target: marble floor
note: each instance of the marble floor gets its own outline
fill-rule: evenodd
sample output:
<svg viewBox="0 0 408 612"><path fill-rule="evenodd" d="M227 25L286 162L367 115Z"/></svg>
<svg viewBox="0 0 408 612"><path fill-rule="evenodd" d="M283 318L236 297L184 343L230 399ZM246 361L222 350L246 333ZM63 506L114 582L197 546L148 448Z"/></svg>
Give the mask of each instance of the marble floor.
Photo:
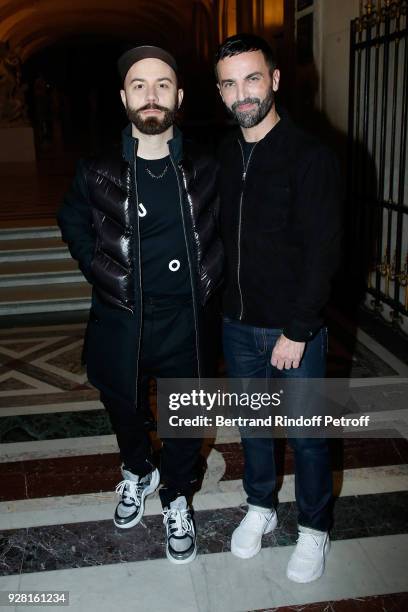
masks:
<svg viewBox="0 0 408 612"><path fill-rule="evenodd" d="M204 441L202 452L205 469L202 485L194 500L198 530L199 553L194 563L175 567L165 559L162 519L157 493L148 499L144 518L136 528L124 532L113 525L114 489L120 478L117 444L97 393L89 384L80 361L84 323L7 328L0 331L0 591L68 591L70 611L111 611L125 607L130 610L151 611L177 610L238 612L275 610L286 611L406 611L408 607L408 425L400 421L393 437L333 439L331 445L335 498L332 546L323 578L305 586L288 582L284 570L296 540L296 519L293 454L283 439L275 444L279 483L278 529L264 538L261 552L254 558L246 561L233 557L229 551L231 533L245 512L245 496L242 487L243 460L238 431L226 439L221 435ZM408 377L408 366L360 329L354 337L339 319L330 324L329 375L363 380ZM14 605L6 609L21 610L24 606ZM160 445L153 432L153 444Z"/></svg>

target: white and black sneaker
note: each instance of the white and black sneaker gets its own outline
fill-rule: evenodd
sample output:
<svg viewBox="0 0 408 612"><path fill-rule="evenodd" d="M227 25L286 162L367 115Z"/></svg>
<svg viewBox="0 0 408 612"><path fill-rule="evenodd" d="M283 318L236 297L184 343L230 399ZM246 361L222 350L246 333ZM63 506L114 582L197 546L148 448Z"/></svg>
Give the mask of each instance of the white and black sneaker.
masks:
<svg viewBox="0 0 408 612"><path fill-rule="evenodd" d="M192 515L192 511L188 506L185 496L180 496L173 501L162 511L164 518L163 522L166 528L166 536L167 540L166 549L166 555L169 560L176 564L183 564L188 563L194 560L196 556L196 536L194 522Z"/></svg>
<svg viewBox="0 0 408 612"><path fill-rule="evenodd" d="M119 483L116 488L116 492L122 497L116 508L113 520L116 526L123 529L130 528L139 523L143 515L145 498L156 490L160 482L160 475L158 469L153 470L142 478L128 470L122 465L121 469L124 480Z"/></svg>

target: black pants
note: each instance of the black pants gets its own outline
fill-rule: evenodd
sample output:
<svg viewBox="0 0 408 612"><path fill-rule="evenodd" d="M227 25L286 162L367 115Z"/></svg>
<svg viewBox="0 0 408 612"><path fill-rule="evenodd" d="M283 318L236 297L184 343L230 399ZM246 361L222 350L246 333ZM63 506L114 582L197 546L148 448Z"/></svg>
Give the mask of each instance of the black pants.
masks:
<svg viewBox="0 0 408 612"><path fill-rule="evenodd" d="M113 429L116 434L121 458L124 465L134 473L143 476L151 470L151 446L145 423L148 410L148 382L151 377L174 378L194 378L198 376L194 323L193 305L191 299L148 299L144 301L142 338L139 365L138 396L137 405L125 402L120 402L105 395L101 395L101 400L108 411ZM186 439L170 439L162 440L163 444L161 455L161 475L164 488L159 492L164 506L179 495L191 496L197 479L196 470L202 440L194 438Z"/></svg>

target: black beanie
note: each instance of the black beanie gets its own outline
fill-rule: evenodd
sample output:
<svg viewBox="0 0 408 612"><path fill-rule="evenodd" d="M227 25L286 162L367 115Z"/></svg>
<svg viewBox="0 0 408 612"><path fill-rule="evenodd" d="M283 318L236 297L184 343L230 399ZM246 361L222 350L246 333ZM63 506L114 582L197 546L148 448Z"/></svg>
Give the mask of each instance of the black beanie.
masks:
<svg viewBox="0 0 408 612"><path fill-rule="evenodd" d="M152 58L160 59L167 64L177 73L178 70L176 60L170 53L159 47L147 45L143 45L131 49L122 54L118 61L118 70L123 83L124 82L128 71L133 65L135 63L143 59Z"/></svg>

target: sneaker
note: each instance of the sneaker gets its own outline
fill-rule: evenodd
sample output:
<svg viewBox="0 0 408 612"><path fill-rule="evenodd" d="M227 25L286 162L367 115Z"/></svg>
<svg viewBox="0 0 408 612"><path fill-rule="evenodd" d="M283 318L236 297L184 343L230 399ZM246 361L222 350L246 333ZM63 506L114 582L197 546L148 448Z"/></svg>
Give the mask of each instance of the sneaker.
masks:
<svg viewBox="0 0 408 612"><path fill-rule="evenodd" d="M231 551L235 556L246 559L253 557L260 551L262 536L273 531L277 525L277 515L275 510L265 512L261 512L253 509L249 509L246 515L237 528L233 531L231 542Z"/></svg>
<svg viewBox="0 0 408 612"><path fill-rule="evenodd" d="M116 492L122 497L116 508L113 521L116 527L125 529L130 528L138 524L143 516L145 497L155 491L159 484L160 480L160 475L158 469L153 470L142 478L128 470L122 465L121 471L124 479L116 486Z"/></svg>
<svg viewBox="0 0 408 612"><path fill-rule="evenodd" d="M300 583L307 583L316 580L323 574L325 566L325 557L329 551L330 547L330 542L328 533L306 528L299 526L299 535L296 547L290 558L287 568L287 577L291 580Z"/></svg>
<svg viewBox="0 0 408 612"><path fill-rule="evenodd" d="M166 536L167 540L166 549L166 555L169 560L176 564L183 564L188 563L194 560L196 556L196 536L194 522L191 509L188 506L185 496L178 496L177 499L171 502L169 507L164 509L162 513L164 517L163 522L166 528Z"/></svg>

